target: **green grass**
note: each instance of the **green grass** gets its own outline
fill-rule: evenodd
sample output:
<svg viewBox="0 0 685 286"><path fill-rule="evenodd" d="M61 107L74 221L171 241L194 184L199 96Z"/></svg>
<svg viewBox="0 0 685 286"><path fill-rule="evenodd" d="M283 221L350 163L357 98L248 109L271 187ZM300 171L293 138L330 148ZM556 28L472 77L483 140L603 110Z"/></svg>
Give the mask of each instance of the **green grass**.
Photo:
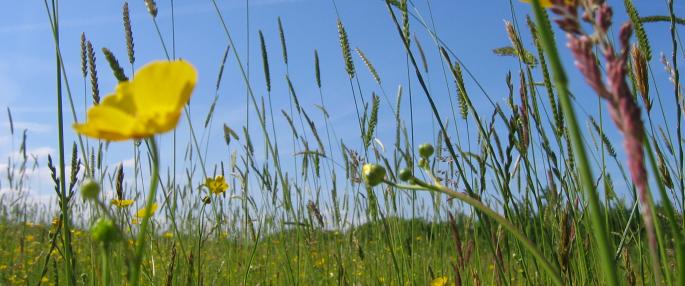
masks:
<svg viewBox="0 0 685 286"><path fill-rule="evenodd" d="M592 104L580 104L565 74L574 67L562 65L562 52L553 39L564 36L549 20L560 17L534 4L526 27L512 8L512 23L505 26L512 46L498 49L498 54L511 56L520 66L501 83L511 91L505 102L493 102L490 95L477 93L480 81L434 31L430 11L416 10L411 1L387 1L387 18L398 38L387 47L406 52L406 61L397 64L418 87L408 88L402 82L395 99L384 91L388 84L360 47L351 52L353 33L345 28L341 17L330 21L337 22L342 58L350 88L337 93L353 97L358 138L341 140L329 118L336 111L325 104L330 90L319 75L328 71L314 51L312 83L317 85L316 107L302 104L288 68L283 75L269 69L277 59L288 67L288 50L304 48L298 45L287 47L287 27L278 19L279 43L266 43L261 31L248 31L260 37L260 45L252 52L261 52L266 86L257 86L247 77L245 55L232 47L236 44L217 2L211 0L218 20L229 41L216 82L216 93L211 107L185 108L180 124L187 124L188 134L173 133L173 156L157 152L156 137L124 144L133 145L134 169L121 173L106 160L109 143L79 136L76 142L64 142L64 112L69 108L73 118L85 118L85 111L74 110L74 98L96 101L97 75L83 44L83 95L71 90L60 54L65 52L56 44L56 89L59 153L48 164L58 201L37 204L23 194L0 194L0 285L428 285L437 277L448 277L449 285L681 285L685 278L683 154L679 107L667 91L685 93L679 84L664 87L651 85L651 96L640 94L635 81L651 82L634 73L630 59L625 77L638 105L645 130L643 141L648 182L646 197L634 186L628 161L614 150L624 142L608 139L604 130L616 127L608 115L606 99L597 98L597 110L586 110ZM219 123L215 111L225 67L238 71L247 88L244 100L231 96L233 103L246 105L248 126L223 126L223 136L210 136ZM643 24L671 21L673 55L666 66L672 78L679 78L678 56L683 56L676 28L682 15L639 17L630 0L623 2L638 29L639 49L652 52ZM34 166L26 152L27 137L22 136L18 154L8 159L7 175L0 185L21 190L30 182ZM413 103L417 98L431 103L432 126L434 154L416 148ZM128 208L116 208L104 192L93 200L83 200L78 188L88 178L136 203ZM175 58L175 35L164 35L157 25L155 1L146 0L157 35L135 35L159 38L167 59ZM225 175L232 189L220 196L211 195L202 185L206 177ZM60 39L59 1L44 1L54 37L44 41L55 43ZM116 225L110 238L100 242L91 235L91 224L105 216ZM206 163L210 139L227 143L226 159L215 165ZM160 206L154 217L133 224L134 213L154 202ZM128 75L109 49L105 58L120 81ZM433 90L427 71L441 73L448 95ZM395 127L393 138L375 141L380 124ZM128 62L131 74L136 66L131 35L127 32ZM271 93L289 96L289 106L273 106ZM427 33L434 42L419 44L413 33ZM674 108L678 113L677 124L670 123L665 108ZM649 77L662 77L654 62L650 62ZM426 62L426 52L439 54L441 62ZM12 140L21 136L14 131L10 106L8 110ZM272 82L283 80L285 90L272 91ZM653 99L650 109L641 104L640 96ZM603 37L604 43L618 48L619 41ZM476 108L476 102L489 100L489 109ZM276 129L276 122L287 122L289 129ZM363 86L358 78L364 77L375 86ZM205 120L203 125L193 125L189 118ZM447 96L451 106L435 104ZM644 222L651 214L654 229ZM71 158L63 149L72 144ZM158 166L161 155L167 165ZM360 71L363 63L369 72Z"/></svg>

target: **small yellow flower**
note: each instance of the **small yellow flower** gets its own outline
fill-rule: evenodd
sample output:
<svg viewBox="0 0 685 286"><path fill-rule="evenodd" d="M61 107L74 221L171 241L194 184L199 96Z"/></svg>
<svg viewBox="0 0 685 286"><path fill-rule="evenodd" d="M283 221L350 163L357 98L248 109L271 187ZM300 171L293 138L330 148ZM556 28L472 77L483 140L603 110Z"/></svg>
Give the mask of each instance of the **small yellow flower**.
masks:
<svg viewBox="0 0 685 286"><path fill-rule="evenodd" d="M133 204L134 202L133 200L127 199L115 199L111 200L111 202L112 204L119 208L126 208Z"/></svg>
<svg viewBox="0 0 685 286"><path fill-rule="evenodd" d="M321 258L317 260L314 262L314 266L318 268L322 268L325 264L325 262L326 262L324 257L321 257Z"/></svg>
<svg viewBox="0 0 685 286"><path fill-rule="evenodd" d="M190 63L183 61L158 61L148 64L140 69L133 80L122 82L118 84L114 93L106 96L100 104L92 107L88 110L86 122L82 124L74 124L73 128L79 133L90 137L112 141L121 141L131 139L144 139L156 134L167 132L175 128L178 122L183 108L190 98L197 80L197 73L195 69Z"/></svg>
<svg viewBox="0 0 685 286"><path fill-rule="evenodd" d="M448 279L446 276L436 277L432 282L431 280L430 286L443 286L447 285Z"/></svg>
<svg viewBox="0 0 685 286"><path fill-rule="evenodd" d="M174 236L172 232L165 232L163 235L163 237L169 239L173 238L173 236Z"/></svg>
<svg viewBox="0 0 685 286"><path fill-rule="evenodd" d="M552 0L540 0L540 5L543 7L547 8L552 6L553 5L551 1ZM530 3L533 1L531 0L520 0L520 1L528 3Z"/></svg>
<svg viewBox="0 0 685 286"><path fill-rule="evenodd" d="M36 238L32 235L27 235L25 239L28 242L33 242L35 239Z"/></svg>
<svg viewBox="0 0 685 286"><path fill-rule="evenodd" d="M150 212L146 212L146 208L144 206L142 209L138 210L136 214L135 215L136 218L141 219L148 218L155 214L156 211L158 206L157 207L157 203L153 203L151 207Z"/></svg>
<svg viewBox="0 0 685 286"><path fill-rule="evenodd" d="M540 0L540 3L543 8L548 8L553 6L554 5L552 1L553 0ZM574 4L575 0L565 0L564 3L568 5L570 5ZM528 3L530 3L533 1L531 0L520 0L520 1Z"/></svg>
<svg viewBox="0 0 685 286"><path fill-rule="evenodd" d="M540 6L547 8L552 7L552 0L540 0ZM534 2L531 0L520 0L523 2L529 3Z"/></svg>
<svg viewBox="0 0 685 286"><path fill-rule="evenodd" d="M229 186L226 182L224 176L219 175L214 178L210 177L206 178L205 185L209 190L211 193L216 194L221 194L225 192L229 187Z"/></svg>

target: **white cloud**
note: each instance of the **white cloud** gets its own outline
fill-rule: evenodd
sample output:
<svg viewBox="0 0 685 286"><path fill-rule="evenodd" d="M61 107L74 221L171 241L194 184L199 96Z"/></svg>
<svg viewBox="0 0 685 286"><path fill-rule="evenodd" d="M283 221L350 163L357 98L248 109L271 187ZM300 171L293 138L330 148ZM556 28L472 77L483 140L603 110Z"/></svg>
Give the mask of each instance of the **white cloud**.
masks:
<svg viewBox="0 0 685 286"><path fill-rule="evenodd" d="M134 168L135 163L135 159L134 158L130 158L121 161L114 166L118 166L119 164L123 165L124 168Z"/></svg>
<svg viewBox="0 0 685 286"><path fill-rule="evenodd" d="M17 83L10 75L9 71L1 66L0 67L0 105L7 106L9 102L19 94L20 94L21 88Z"/></svg>
<svg viewBox="0 0 685 286"><path fill-rule="evenodd" d="M15 121L14 123L13 121L13 127L15 131L15 133L18 132L23 132L23 130L28 130L29 133L46 133L52 130L53 129L50 125L41 123L34 122L18 121L20 122ZM4 127L9 128L10 127L9 122L5 122Z"/></svg>
<svg viewBox="0 0 685 286"><path fill-rule="evenodd" d="M38 157L41 158L47 157L48 155L53 154L56 152L52 147L46 146L42 146L44 147L39 147L34 149L30 149L28 152L28 153Z"/></svg>
<svg viewBox="0 0 685 286"><path fill-rule="evenodd" d="M30 159L36 157L39 161L46 160L48 155L53 155L57 152L55 149L49 146L42 146L36 148L28 149L26 152L28 158ZM8 156L12 159L12 161L16 162L23 159L23 154L18 150Z"/></svg>

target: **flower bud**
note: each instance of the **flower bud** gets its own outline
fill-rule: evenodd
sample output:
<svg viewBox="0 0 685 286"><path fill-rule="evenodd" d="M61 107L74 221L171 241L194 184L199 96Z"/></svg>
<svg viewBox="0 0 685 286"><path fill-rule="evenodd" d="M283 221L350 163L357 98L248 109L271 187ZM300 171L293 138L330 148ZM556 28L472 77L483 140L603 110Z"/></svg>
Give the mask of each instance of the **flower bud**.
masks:
<svg viewBox="0 0 685 286"><path fill-rule="evenodd" d="M113 221L104 217L102 217L95 221L90 230L93 240L107 244L111 242L115 241L119 238L118 233L115 226Z"/></svg>
<svg viewBox="0 0 685 286"><path fill-rule="evenodd" d="M98 196L100 191L100 187L98 183L95 181L91 179L87 179L81 186L80 192L82 197L86 199L90 199L95 200Z"/></svg>
<svg viewBox="0 0 685 286"><path fill-rule="evenodd" d="M413 177L413 175L411 169L407 168L404 168L400 170L399 175L399 179L402 181L407 181Z"/></svg>
<svg viewBox="0 0 685 286"><path fill-rule="evenodd" d="M419 161L419 167L424 168L428 168L429 165L428 160L427 158L421 158Z"/></svg>
<svg viewBox="0 0 685 286"><path fill-rule="evenodd" d="M362 175L365 182L369 186L373 187L381 183L385 177L387 171L382 166L375 164L365 164L362 169Z"/></svg>
<svg viewBox="0 0 685 286"><path fill-rule="evenodd" d="M420 145L418 150L421 157L424 158L428 158L432 156L434 152L434 148L432 144L426 143Z"/></svg>

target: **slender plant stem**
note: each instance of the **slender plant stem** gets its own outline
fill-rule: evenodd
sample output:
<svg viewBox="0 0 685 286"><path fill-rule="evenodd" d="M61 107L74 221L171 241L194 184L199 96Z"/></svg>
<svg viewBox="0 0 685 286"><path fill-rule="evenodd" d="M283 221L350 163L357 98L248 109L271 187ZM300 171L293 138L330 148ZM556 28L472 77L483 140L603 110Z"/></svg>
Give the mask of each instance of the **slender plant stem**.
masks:
<svg viewBox="0 0 685 286"><path fill-rule="evenodd" d="M443 186L437 185L431 185L417 179L415 181L416 185L399 185L389 181L385 181L385 183L396 188L411 190L425 190L438 192L466 203L477 209L504 227L508 231L539 261L543 268L550 276L554 285L563 285L558 269L552 265L528 238L521 232L508 220L478 200L465 193L456 192Z"/></svg>
<svg viewBox="0 0 685 286"><path fill-rule="evenodd" d="M144 248L145 242L146 234L150 218L152 217L152 206L155 200L156 192L158 186L159 168L159 155L155 139L156 138L152 137L147 139L150 149L152 160L152 174L150 180L150 186L146 204L144 210L144 215L136 242L136 249L129 283L134 286L138 286L139 284L140 271L143 259L145 247Z"/></svg>
<svg viewBox="0 0 685 286"><path fill-rule="evenodd" d="M104 244L101 246L102 256L102 261L101 259L102 267L102 284L100 285L106 286L110 285L109 280L110 282L110 278L109 276L110 272L109 267L109 246Z"/></svg>
<svg viewBox="0 0 685 286"><path fill-rule="evenodd" d="M51 13L47 6L47 1L45 4L52 21L51 25L53 29L53 36L55 41L56 73L57 109L58 131L59 167L60 176L59 180L60 198L60 204L62 220L62 237L64 250L65 268L68 285L74 285L75 281L73 266L73 254L71 244L70 219L68 207L69 201L69 196L67 193L66 184L64 150L64 130L62 96L62 68L61 58L59 50L59 28L58 11L59 0L52 0Z"/></svg>
<svg viewBox="0 0 685 286"><path fill-rule="evenodd" d="M682 231L677 222L676 213L665 189L663 180L657 176L656 183L660 195L663 201L664 211L673 236L675 252L676 252L676 267L677 271L673 272L677 274L676 278L677 282L676 285L685 285L685 246ZM647 156L653 173L658 176L659 172L651 145L650 140L646 138L643 143L646 150ZM657 218L655 209L653 199L649 196L655 218ZM655 219L655 227L659 230L658 220Z"/></svg>

